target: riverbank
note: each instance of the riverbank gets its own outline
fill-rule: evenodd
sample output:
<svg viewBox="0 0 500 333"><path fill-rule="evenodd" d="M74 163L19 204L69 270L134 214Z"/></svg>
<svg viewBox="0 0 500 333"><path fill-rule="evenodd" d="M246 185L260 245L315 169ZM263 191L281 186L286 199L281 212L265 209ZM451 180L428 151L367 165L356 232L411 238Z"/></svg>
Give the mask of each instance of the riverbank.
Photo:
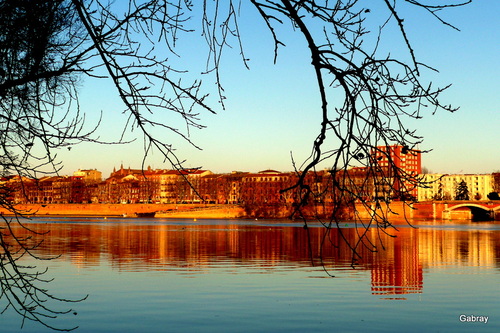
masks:
<svg viewBox="0 0 500 333"><path fill-rule="evenodd" d="M238 205L206 204L41 204L20 204L15 207L20 212L28 215L43 216L65 216L74 217L82 216L95 217L149 217L165 218L220 219L243 218L287 218L288 212L277 209L273 210L268 207L257 214L251 210L247 211ZM461 220L471 220L482 212L489 212L488 218L499 221L500 217L500 210L495 203L487 202L423 202L412 204L411 207L402 202L392 202L389 207L384 202L367 210L362 204L356 204L356 215L362 219L370 219L375 209L376 213L391 218ZM8 216L13 214L5 208L0 207L0 214ZM345 219L350 219L347 215Z"/></svg>
<svg viewBox="0 0 500 333"><path fill-rule="evenodd" d="M215 219L246 218L250 217L241 206L237 205L205 204L41 204L20 204L15 207L22 213L37 216L102 217L145 217L166 218ZM391 204L389 216L398 217L413 217L414 211L408 207L399 202ZM360 205L358 215L363 218L370 218L369 212ZM0 214L7 215L13 215L7 210L0 207ZM385 210L389 209L384 206ZM286 214L282 214L285 218Z"/></svg>
<svg viewBox="0 0 500 333"><path fill-rule="evenodd" d="M41 205L29 204L22 204L14 206L20 213L38 216L98 216L109 217L118 216L123 217L152 216L166 218L240 218L245 217L244 211L242 207L235 205L186 204L45 204ZM14 215L5 208L0 208L0 214L7 215Z"/></svg>
<svg viewBox="0 0 500 333"><path fill-rule="evenodd" d="M41 204L18 204L15 208L22 213L30 215L41 216L63 216L114 217L118 216L123 217L153 216L157 218L205 218L210 219L245 218L249 217L245 211L241 206L237 205L205 204ZM412 209L401 202L394 202L388 208L386 204L382 204L380 209L384 211L387 216L400 218L405 217L409 218L418 217L429 217L425 209L424 210ZM366 210L362 205L357 204L358 216L365 219L369 219L371 212ZM12 215L12 213L4 208L0 208L0 214L7 215Z"/></svg>

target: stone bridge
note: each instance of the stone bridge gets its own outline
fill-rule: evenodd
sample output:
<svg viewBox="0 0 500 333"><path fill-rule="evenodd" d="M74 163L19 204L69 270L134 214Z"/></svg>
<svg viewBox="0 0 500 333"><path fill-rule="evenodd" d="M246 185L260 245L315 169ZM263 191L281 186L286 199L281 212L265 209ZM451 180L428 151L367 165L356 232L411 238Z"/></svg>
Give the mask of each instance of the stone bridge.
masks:
<svg viewBox="0 0 500 333"><path fill-rule="evenodd" d="M432 217L446 219L464 219L481 221L490 220L500 220L500 201L433 201L431 202L420 202L415 204L415 208L420 209L427 210ZM432 206L432 214L430 211Z"/></svg>

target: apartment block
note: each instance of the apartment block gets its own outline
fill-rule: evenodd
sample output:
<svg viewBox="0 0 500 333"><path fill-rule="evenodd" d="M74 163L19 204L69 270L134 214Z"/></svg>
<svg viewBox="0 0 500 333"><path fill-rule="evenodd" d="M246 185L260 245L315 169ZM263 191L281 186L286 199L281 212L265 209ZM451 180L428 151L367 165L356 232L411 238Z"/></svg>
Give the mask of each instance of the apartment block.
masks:
<svg viewBox="0 0 500 333"><path fill-rule="evenodd" d="M378 146L372 150L372 163L371 167L375 168L374 179L375 197L379 199L408 199L417 198L418 194L417 183L418 185L418 175L422 172L421 159L421 151L416 149L411 149L406 146L398 145L392 145L388 146Z"/></svg>
<svg viewBox="0 0 500 333"><path fill-rule="evenodd" d="M418 189L418 201L441 200L454 200L456 196L458 187L461 182L464 181L467 187L469 198L469 200L488 200L487 195L494 191L494 176L490 174L422 174L422 180L425 186Z"/></svg>

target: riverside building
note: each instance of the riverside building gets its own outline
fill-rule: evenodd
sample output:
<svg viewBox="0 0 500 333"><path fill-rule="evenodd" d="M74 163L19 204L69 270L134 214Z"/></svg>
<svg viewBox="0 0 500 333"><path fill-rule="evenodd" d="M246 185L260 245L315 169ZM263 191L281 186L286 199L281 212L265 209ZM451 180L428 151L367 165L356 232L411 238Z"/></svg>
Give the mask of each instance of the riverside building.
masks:
<svg viewBox="0 0 500 333"><path fill-rule="evenodd" d="M467 187L469 200L488 200L488 194L494 191L494 178L492 174L425 174L421 176L425 186L418 189L418 201L443 200L455 200L457 189L460 183L464 181Z"/></svg>

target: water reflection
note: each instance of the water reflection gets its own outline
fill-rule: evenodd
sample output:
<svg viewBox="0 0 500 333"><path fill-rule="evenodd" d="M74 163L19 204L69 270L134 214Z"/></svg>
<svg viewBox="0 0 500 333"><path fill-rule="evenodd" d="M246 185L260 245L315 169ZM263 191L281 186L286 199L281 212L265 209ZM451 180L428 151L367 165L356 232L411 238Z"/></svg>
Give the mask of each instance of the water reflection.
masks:
<svg viewBox="0 0 500 333"><path fill-rule="evenodd" d="M138 220L96 222L85 220L81 223L68 222L62 223L58 220L41 223L30 223L29 227L38 232L49 230L38 250L43 255L62 254L64 259L81 268L87 268L100 265L104 261L118 271L130 272L135 271L178 270L186 274L202 274L207 268L222 268L228 270L235 267L248 266L256 273L265 273L269 270L292 269L299 267L324 264L327 270L333 274L340 269L351 269L352 251L341 238L339 231L335 229L328 232L320 226L305 229L299 226L279 224L275 225L246 222L216 221L199 224L171 222L142 223ZM374 229L369 231L368 240L380 247L378 252L370 251L369 246L360 248L361 257L355 268L371 272L372 295L400 295L410 293L421 293L423 289L423 273L428 267L455 266L499 267L500 257L500 234L498 225L488 223L487 227L469 224L439 226L424 223L417 228L401 227L395 238ZM352 243L359 238L356 228L342 228L343 235Z"/></svg>

